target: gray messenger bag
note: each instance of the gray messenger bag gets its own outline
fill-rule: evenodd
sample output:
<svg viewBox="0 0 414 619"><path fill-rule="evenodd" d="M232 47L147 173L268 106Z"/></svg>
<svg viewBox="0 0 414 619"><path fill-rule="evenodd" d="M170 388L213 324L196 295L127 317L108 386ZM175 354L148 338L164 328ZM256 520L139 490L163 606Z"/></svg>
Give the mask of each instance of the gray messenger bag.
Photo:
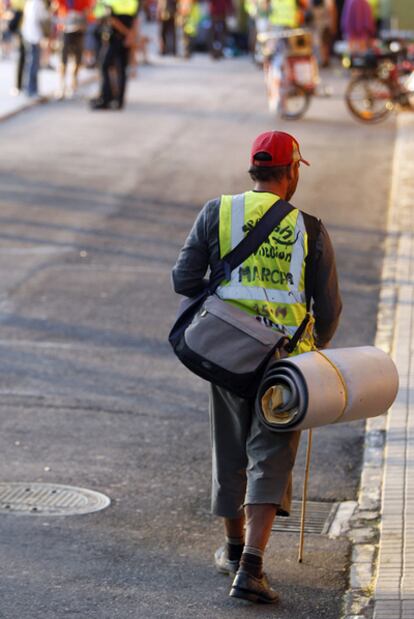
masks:
<svg viewBox="0 0 414 619"><path fill-rule="evenodd" d="M309 308L308 304L306 317L291 338L266 326L253 315L248 314L227 301L223 301L214 293L220 283L230 279L231 272L259 248L272 231L293 208L288 202L279 199L266 213L258 223L232 251L221 259L215 280L210 279L207 288L197 296L182 301L177 319L169 335L169 341L176 355L183 364L195 374L244 398L254 398L264 371L271 357L278 348L288 353L293 351L309 320Z"/></svg>

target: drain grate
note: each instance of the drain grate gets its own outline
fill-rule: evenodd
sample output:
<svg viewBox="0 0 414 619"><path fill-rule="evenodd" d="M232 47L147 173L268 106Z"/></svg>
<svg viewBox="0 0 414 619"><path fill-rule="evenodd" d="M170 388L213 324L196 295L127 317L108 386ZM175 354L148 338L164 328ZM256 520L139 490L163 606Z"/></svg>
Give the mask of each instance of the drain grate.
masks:
<svg viewBox="0 0 414 619"><path fill-rule="evenodd" d="M338 509L339 503L334 503L314 501L307 501L305 525L305 532L317 534L326 534L328 531ZM286 532L300 532L302 502L298 500L293 499L289 518L277 517L271 531Z"/></svg>
<svg viewBox="0 0 414 619"><path fill-rule="evenodd" d="M72 515L89 513L101 510L109 506L111 501L106 495L87 489L69 486L44 483L30 483L18 482L16 483L0 483L0 513L19 513L49 515Z"/></svg>

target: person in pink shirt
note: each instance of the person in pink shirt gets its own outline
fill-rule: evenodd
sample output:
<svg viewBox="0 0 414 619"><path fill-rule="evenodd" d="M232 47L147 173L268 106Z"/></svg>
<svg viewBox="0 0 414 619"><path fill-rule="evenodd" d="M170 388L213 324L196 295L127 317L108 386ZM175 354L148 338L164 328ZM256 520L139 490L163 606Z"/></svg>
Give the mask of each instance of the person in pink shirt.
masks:
<svg viewBox="0 0 414 619"><path fill-rule="evenodd" d="M345 0L341 20L341 28L344 36L348 42L349 46L349 51L352 53L365 52L370 46L372 39L375 37L376 29L371 7L368 0Z"/></svg>

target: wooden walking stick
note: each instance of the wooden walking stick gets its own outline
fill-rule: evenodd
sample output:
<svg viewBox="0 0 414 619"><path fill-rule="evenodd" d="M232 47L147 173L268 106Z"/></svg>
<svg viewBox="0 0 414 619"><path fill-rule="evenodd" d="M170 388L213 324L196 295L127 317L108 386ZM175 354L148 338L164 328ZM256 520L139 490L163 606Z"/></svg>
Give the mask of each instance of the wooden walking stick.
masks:
<svg viewBox="0 0 414 619"><path fill-rule="evenodd" d="M301 563L303 558L304 540L304 533L306 513L307 497L307 490L309 474L311 456L312 440L312 429L309 429L308 434L308 439L306 455L305 475L304 479L302 501L301 520L300 537L298 560L299 563Z"/></svg>

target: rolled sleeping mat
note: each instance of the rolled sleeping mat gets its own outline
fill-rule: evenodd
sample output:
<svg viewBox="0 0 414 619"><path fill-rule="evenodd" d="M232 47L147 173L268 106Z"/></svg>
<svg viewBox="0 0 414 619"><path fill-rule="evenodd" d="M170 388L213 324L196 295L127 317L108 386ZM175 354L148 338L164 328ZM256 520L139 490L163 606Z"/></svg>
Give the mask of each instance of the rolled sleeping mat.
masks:
<svg viewBox="0 0 414 619"><path fill-rule="evenodd" d="M398 374L396 366L390 357L380 349L370 346L313 351L270 363L260 384L255 404L256 412L261 420L270 430L279 432L306 429L341 422L346 422L378 416L386 412L395 400L398 390Z"/></svg>

